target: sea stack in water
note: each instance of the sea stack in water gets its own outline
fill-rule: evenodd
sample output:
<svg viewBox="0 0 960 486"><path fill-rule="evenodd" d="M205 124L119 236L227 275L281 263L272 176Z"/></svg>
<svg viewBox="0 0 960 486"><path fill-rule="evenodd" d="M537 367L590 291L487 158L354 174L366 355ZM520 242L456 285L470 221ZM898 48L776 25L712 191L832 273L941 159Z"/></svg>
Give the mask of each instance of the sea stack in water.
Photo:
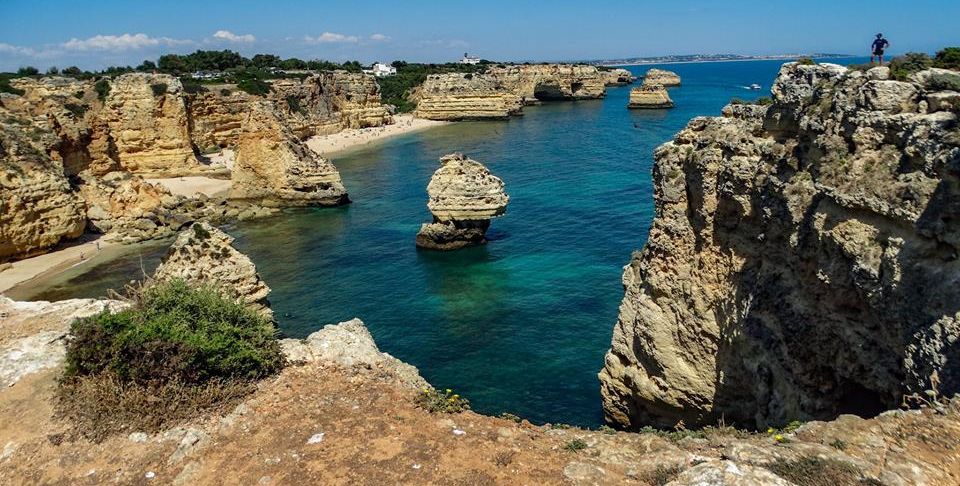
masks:
<svg viewBox="0 0 960 486"><path fill-rule="evenodd" d="M441 166L433 175L427 189L429 197L428 208L433 216L433 222L423 224L416 238L417 247L441 250L451 250L485 242L485 234L492 218L502 216L510 198L504 191L504 182L493 174L482 164L459 153L453 153L440 158Z"/></svg>
<svg viewBox="0 0 960 486"><path fill-rule="evenodd" d="M673 108L674 104L664 86L659 84L646 84L632 89L630 93L629 101L627 107L631 109L658 109Z"/></svg>
<svg viewBox="0 0 960 486"><path fill-rule="evenodd" d="M644 85L654 85L658 84L667 87L676 87L681 85L681 80L680 76L673 72L654 68L647 71L644 77Z"/></svg>

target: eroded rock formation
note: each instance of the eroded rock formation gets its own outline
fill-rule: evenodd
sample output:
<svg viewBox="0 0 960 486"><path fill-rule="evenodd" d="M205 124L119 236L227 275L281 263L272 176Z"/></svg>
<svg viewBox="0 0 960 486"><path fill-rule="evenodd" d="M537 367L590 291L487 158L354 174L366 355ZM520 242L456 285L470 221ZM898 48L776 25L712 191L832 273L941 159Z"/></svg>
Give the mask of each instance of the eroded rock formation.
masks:
<svg viewBox="0 0 960 486"><path fill-rule="evenodd" d="M667 91L662 85L654 84L653 85L644 83L642 86L631 89L630 95L627 107L631 109L658 109L673 108L674 104Z"/></svg>
<svg viewBox="0 0 960 486"><path fill-rule="evenodd" d="M0 204L0 262L10 259L42 252L63 240L77 237L85 230L84 202L72 192L61 163L52 159L43 152L43 139L50 137L50 133L0 108Z"/></svg>
<svg viewBox="0 0 960 486"><path fill-rule="evenodd" d="M605 85L609 87L616 86L623 86L631 84L635 82L636 78L629 70L622 68L616 68L600 72L605 76Z"/></svg>
<svg viewBox="0 0 960 486"><path fill-rule="evenodd" d="M681 79L679 75L671 71L654 68L650 68L645 74L643 84L655 85L658 84L667 87L675 87L681 85Z"/></svg>
<svg viewBox="0 0 960 486"><path fill-rule="evenodd" d="M416 242L418 247L441 250L451 250L470 245L484 243L486 231L489 227L491 219L504 214L509 198L504 191L503 181L492 174L484 165L461 154L455 153L440 158L441 167L433 174L427 188L429 197L428 208L433 216L433 222L423 224L417 235Z"/></svg>
<svg viewBox="0 0 960 486"><path fill-rule="evenodd" d="M960 136L957 106L938 103L950 95L928 86L924 72L907 82L889 79L886 67L860 72L829 64L806 66L786 63L774 84L772 106L730 105L721 118L697 118L655 153L654 177L656 216L643 252L636 253L622 275L625 294L600 380L606 420L626 428L714 423L722 417L728 423L759 426L852 413L869 415L900 405L902 395L936 389L949 395L960 390L960 313Z"/></svg>
<svg viewBox="0 0 960 486"><path fill-rule="evenodd" d="M434 120L497 119L502 119L521 114L523 104L520 97L507 89L494 77L481 74L450 73L430 75L419 90L416 117Z"/></svg>
<svg viewBox="0 0 960 486"><path fill-rule="evenodd" d="M487 71L487 75L491 76L497 80L508 90L521 97L525 104L535 104L542 101L596 99L604 98L607 77L594 66L566 64L537 64L529 65L494 66Z"/></svg>
<svg viewBox="0 0 960 486"><path fill-rule="evenodd" d="M334 165L313 152L301 141L283 121L281 116L269 102L263 101L252 106L243 123L237 149L237 157L232 174L233 185L231 191L231 198L256 201L269 206L341 205L349 201L338 171Z"/></svg>
<svg viewBox="0 0 960 486"><path fill-rule="evenodd" d="M181 279L192 285L205 285L218 289L226 295L270 315L268 296L271 290L260 277L253 262L244 254L236 250L232 245L234 238L221 230L204 222L197 222L179 234L153 275L153 279L158 282Z"/></svg>

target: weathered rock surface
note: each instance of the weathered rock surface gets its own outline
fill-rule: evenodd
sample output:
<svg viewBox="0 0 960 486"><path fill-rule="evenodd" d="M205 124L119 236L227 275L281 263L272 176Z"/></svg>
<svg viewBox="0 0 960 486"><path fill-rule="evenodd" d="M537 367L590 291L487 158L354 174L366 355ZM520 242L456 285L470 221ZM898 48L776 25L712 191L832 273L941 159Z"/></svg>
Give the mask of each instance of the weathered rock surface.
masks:
<svg viewBox="0 0 960 486"><path fill-rule="evenodd" d="M270 315L268 296L271 290L260 277L253 262L244 254L235 249L232 245L234 238L221 230L204 222L197 222L179 234L153 275L155 281L167 281L175 279L181 279L190 284L211 286L218 289L228 296Z"/></svg>
<svg viewBox="0 0 960 486"><path fill-rule="evenodd" d="M863 73L828 64L811 66L785 64L775 82L772 106L728 106L722 118L697 118L655 153L654 176L656 216L645 248L634 256L622 275L626 292L600 379L606 420L626 428L711 423L721 418L740 425L781 424L793 419L830 419L842 413L873 414L899 405L902 395L937 388L946 395L960 391L960 361L955 360L960 336L960 137L955 109L945 111L927 100L938 97L919 82L889 81L883 69Z"/></svg>
<svg viewBox="0 0 960 486"><path fill-rule="evenodd" d="M43 144L32 140L48 137L50 133L0 108L0 168L0 262L41 252L63 240L75 238L82 234L85 224L83 201L72 192L61 163L52 159L43 152Z"/></svg>
<svg viewBox="0 0 960 486"><path fill-rule="evenodd" d="M237 148L237 160L233 167L231 197L246 200L254 200L265 205L279 206L338 205L349 202L346 191L336 167L310 150L283 121L281 116L269 102L261 101L251 107L244 120Z"/></svg>
<svg viewBox="0 0 960 486"><path fill-rule="evenodd" d="M357 318L334 325L328 325L313 333L303 340L285 339L281 341L283 351L289 360L295 362L313 362L318 361L335 363L348 368L360 367L381 369L398 376L403 384L414 389L421 389L430 385L419 375L417 368L401 361L386 353L380 351L369 331L361 320Z"/></svg>
<svg viewBox="0 0 960 486"><path fill-rule="evenodd" d="M487 75L496 79L508 90L521 97L525 104L535 104L542 101L594 99L604 98L607 77L594 66L565 64L538 64L529 65L494 66L487 71Z"/></svg>
<svg viewBox="0 0 960 486"><path fill-rule="evenodd" d="M442 250L450 250L485 242L485 233L489 226L491 219L504 214L509 198L504 191L503 181L492 174L484 165L461 154L457 153L444 156L440 160L441 166L432 176L427 189L429 197L427 206L433 216L433 222L423 224L417 236L416 242L418 247Z"/></svg>
<svg viewBox="0 0 960 486"><path fill-rule="evenodd" d="M111 86L102 115L108 125L116 147L117 158L124 169L137 174L147 174L158 177L169 177L200 172L202 168L195 156L189 130L188 117L182 85L177 77L161 74L131 73L117 77L110 82Z"/></svg>
<svg viewBox="0 0 960 486"><path fill-rule="evenodd" d="M667 91L662 85L656 84L645 84L641 86L631 89L630 95L627 107L631 109L658 109L673 108L674 104Z"/></svg>
<svg viewBox="0 0 960 486"><path fill-rule="evenodd" d="M520 97L504 87L495 77L481 74L470 74L451 73L430 75L419 90L416 117L434 120L502 119L521 114L523 104Z"/></svg>
<svg viewBox="0 0 960 486"><path fill-rule="evenodd" d="M382 126L392 123L392 117L386 106L381 103L379 87L373 76L361 73L350 73L343 70L312 75L302 80L292 79L275 80L272 84L273 91L268 97L285 115L286 122L299 138L304 139L314 135L334 133L344 129Z"/></svg>
<svg viewBox="0 0 960 486"><path fill-rule="evenodd" d="M601 71L605 78L605 86L609 87L620 86L625 86L634 83L637 79L629 70L622 68L615 68L609 70Z"/></svg>
<svg viewBox="0 0 960 486"><path fill-rule="evenodd" d="M650 68L645 74L643 84L648 85L654 85L658 84L667 87L675 87L681 85L681 79L679 75L671 71L654 68Z"/></svg>

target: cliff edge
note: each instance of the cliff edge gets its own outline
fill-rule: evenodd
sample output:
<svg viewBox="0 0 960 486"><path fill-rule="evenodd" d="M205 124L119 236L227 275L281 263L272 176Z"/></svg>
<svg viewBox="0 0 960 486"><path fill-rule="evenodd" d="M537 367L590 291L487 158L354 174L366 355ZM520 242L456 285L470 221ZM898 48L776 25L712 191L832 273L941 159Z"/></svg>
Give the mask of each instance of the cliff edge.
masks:
<svg viewBox="0 0 960 486"><path fill-rule="evenodd" d="M832 64L810 65L784 64L774 85L772 106L730 105L719 118L698 117L654 154L655 217L645 249L635 254L623 274L625 294L600 380L606 420L624 428L725 422L748 426L778 425L793 420L829 419L848 412L868 417L899 405L905 395L935 390L947 395L960 391L960 347L960 142L958 93L938 89L937 77L958 75L944 70L926 70L905 81L891 80L887 67L861 72Z"/></svg>

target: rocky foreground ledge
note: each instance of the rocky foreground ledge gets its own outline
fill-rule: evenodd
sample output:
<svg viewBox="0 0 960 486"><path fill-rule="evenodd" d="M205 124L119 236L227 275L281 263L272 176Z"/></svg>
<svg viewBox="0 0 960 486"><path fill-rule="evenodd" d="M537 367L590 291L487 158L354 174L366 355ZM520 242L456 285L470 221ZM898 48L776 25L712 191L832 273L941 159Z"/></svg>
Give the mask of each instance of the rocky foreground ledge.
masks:
<svg viewBox="0 0 960 486"><path fill-rule="evenodd" d="M280 343L290 363L280 374L260 382L256 390L228 413L208 415L154 434L133 430L92 444L54 414L53 398L64 353L63 341L72 319L128 305L120 301L81 299L58 302L16 302L0 296L0 481L4 484L426 484L633 484L650 485L757 484L772 485L817 484L955 485L960 479L960 400L921 410L888 412L868 421L851 415L758 435L724 427L666 433L587 430L560 425L537 426L516 417L495 418L467 411L455 414L431 413L415 406L414 399L428 385L415 368L379 350L364 324L358 320L327 326L302 340L286 339ZM182 234L157 276L203 277L236 287L234 295L252 304L264 301L265 288L248 258L232 249L225 234L206 225L196 225ZM239 275L179 272L178 266L205 268L218 261Z"/></svg>

